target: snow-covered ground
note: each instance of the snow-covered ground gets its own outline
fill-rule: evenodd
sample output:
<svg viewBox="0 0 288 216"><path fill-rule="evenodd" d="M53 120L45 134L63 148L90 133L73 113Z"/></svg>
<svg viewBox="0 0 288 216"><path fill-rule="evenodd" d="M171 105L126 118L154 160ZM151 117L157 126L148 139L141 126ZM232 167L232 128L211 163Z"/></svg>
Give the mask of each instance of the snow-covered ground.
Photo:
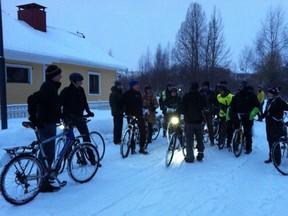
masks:
<svg viewBox="0 0 288 216"><path fill-rule="evenodd" d="M181 153L177 154L169 168L165 167L165 155L167 144L167 140L160 136L148 147L149 155L130 155L124 160L120 155L119 146L114 146L112 135L113 125L110 110L94 110L95 116L89 124L90 130L96 130L102 133L106 143L106 153L102 162L102 166L92 180L85 184L79 184L70 179L66 171L60 176L60 180L67 180L68 184L58 192L52 193L41 193L32 201L27 204L17 207L8 203L0 195L0 215L19 216L30 215L52 216L56 215L65 216L90 216L95 215L99 216L130 215L163 215L167 216L206 215L262 215L286 215L286 207L288 202L287 187L287 178L279 173L272 164L265 164L264 160L268 158L268 147L265 130L265 122L254 122L253 152L249 155L243 154L238 158L226 149L220 150L215 146L211 147L207 145L205 151L205 157L202 163L196 162L192 164L186 164ZM34 140L33 131L22 127L21 122L27 119L10 119L8 123L9 129L0 131L0 165L2 169L5 159L3 147L25 145Z"/></svg>

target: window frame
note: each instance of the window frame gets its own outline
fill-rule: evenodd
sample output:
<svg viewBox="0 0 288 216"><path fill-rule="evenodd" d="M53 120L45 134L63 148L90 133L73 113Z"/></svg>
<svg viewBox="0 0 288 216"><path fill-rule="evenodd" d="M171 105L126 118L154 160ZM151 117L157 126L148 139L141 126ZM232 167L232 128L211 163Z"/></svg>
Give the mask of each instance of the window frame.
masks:
<svg viewBox="0 0 288 216"><path fill-rule="evenodd" d="M95 96L100 96L101 94L101 73L97 72L88 72L88 95ZM98 86L99 90L98 88L98 93L91 93L90 90L90 75L94 76L98 76Z"/></svg>
<svg viewBox="0 0 288 216"><path fill-rule="evenodd" d="M31 66L26 65L12 64L8 63L10 64L5 64L6 81L6 83L15 84L28 84L32 85L32 77L33 67ZM8 75L7 77L8 69L9 67L13 68L17 68L26 69L28 70L27 79L28 77L28 82L8 82Z"/></svg>

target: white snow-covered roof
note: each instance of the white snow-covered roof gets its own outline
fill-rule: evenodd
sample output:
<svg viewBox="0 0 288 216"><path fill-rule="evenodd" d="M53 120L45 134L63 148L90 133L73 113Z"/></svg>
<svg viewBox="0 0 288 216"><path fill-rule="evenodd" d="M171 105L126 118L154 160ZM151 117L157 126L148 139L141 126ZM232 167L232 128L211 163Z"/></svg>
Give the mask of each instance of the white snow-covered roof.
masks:
<svg viewBox="0 0 288 216"><path fill-rule="evenodd" d="M47 32L43 32L35 29L26 23L10 16L10 15L2 11L3 35L4 58L7 59L27 61L48 64L54 62L73 64L84 66L102 68L116 70L126 70L126 66L122 65L116 60L96 47L94 43L83 37L79 34L47 26Z"/></svg>

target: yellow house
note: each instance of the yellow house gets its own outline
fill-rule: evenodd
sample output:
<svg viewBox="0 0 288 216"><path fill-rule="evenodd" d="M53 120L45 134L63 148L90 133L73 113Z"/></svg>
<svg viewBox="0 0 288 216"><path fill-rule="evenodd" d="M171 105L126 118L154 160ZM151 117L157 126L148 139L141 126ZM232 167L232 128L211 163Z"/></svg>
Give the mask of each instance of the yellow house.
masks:
<svg viewBox="0 0 288 216"><path fill-rule="evenodd" d="M38 90L45 78L45 69L50 64L54 64L58 66L62 69L62 85L61 89L69 85L69 75L74 72L82 73L84 79L83 84L87 97L88 101L108 100L111 88L117 76L117 72L126 70L126 67L122 65L113 58L99 50L96 45L87 39L82 33L76 32L70 32L52 27L46 26L46 8L37 4L18 5L18 18L14 18L2 11L4 53L5 63L5 69L7 80L7 104L26 104L27 96Z"/></svg>

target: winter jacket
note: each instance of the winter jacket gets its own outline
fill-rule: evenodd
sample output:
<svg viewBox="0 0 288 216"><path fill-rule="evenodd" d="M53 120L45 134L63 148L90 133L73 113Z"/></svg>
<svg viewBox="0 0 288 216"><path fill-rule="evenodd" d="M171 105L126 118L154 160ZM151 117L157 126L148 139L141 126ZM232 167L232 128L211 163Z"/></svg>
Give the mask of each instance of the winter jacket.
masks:
<svg viewBox="0 0 288 216"><path fill-rule="evenodd" d="M220 108L219 113L219 117L221 118L226 116L228 109L230 106L232 99L235 96L232 94L227 92L223 97L220 93L219 95L218 93L217 98Z"/></svg>
<svg viewBox="0 0 288 216"><path fill-rule="evenodd" d="M270 124L268 123L275 121L281 121L284 115L284 111L288 111L288 104L279 97L275 97L268 100L266 106L265 111L262 117L266 118L266 123Z"/></svg>
<svg viewBox="0 0 288 216"><path fill-rule="evenodd" d="M112 116L119 116L123 115L124 109L122 101L122 89L117 88L116 86L112 86L111 88L111 92L109 98L109 103L111 108L111 112Z"/></svg>
<svg viewBox="0 0 288 216"><path fill-rule="evenodd" d="M242 114L242 116L246 116L248 119L250 114L254 108L260 108L260 105L256 95L253 91L253 90L248 87L245 87L235 95L231 103L231 111L232 115L236 115L238 113Z"/></svg>
<svg viewBox="0 0 288 216"><path fill-rule="evenodd" d="M261 91L258 91L257 98L260 104L264 103L265 98L265 94L263 90L259 90Z"/></svg>
<svg viewBox="0 0 288 216"><path fill-rule="evenodd" d="M82 117L83 115L83 111L85 110L88 114L90 111L84 89L81 87L77 87L72 83L67 87L66 87L61 91L60 96L61 101L63 106L63 115L66 116L71 116Z"/></svg>
<svg viewBox="0 0 288 216"><path fill-rule="evenodd" d="M189 93L185 94L182 100L181 107L180 109L182 114L184 114L184 120L186 123L193 124L200 124L203 122L204 118L203 113L207 106L204 96L198 91L190 91Z"/></svg>
<svg viewBox="0 0 288 216"><path fill-rule="evenodd" d="M127 115L130 115L138 117L143 117L143 113L142 109L143 105L142 95L140 91L137 91L132 88L131 88L123 94L123 96L122 101L124 106L124 110Z"/></svg>
<svg viewBox="0 0 288 216"><path fill-rule="evenodd" d="M145 119L150 123L154 123L156 120L156 115L155 110L159 107L157 99L153 94L151 95L144 93L143 96L143 108L148 109L149 112L144 115Z"/></svg>
<svg viewBox="0 0 288 216"><path fill-rule="evenodd" d="M206 101L208 111L210 111L212 113L216 105L214 104L217 104L217 100L215 99L215 95L213 91L209 88L206 90L201 89L200 92L204 97Z"/></svg>
<svg viewBox="0 0 288 216"><path fill-rule="evenodd" d="M60 99L58 95L58 89L60 88L61 84L60 82L56 82L51 80L46 80L41 86L39 92L39 97L37 117L41 122L49 124L55 124L60 122L61 112L61 103Z"/></svg>
<svg viewBox="0 0 288 216"><path fill-rule="evenodd" d="M171 91L168 90L168 87L167 89L161 92L161 97L160 95L159 102L160 108L163 112L164 114L165 112L165 107L164 103L167 98L171 96Z"/></svg>

